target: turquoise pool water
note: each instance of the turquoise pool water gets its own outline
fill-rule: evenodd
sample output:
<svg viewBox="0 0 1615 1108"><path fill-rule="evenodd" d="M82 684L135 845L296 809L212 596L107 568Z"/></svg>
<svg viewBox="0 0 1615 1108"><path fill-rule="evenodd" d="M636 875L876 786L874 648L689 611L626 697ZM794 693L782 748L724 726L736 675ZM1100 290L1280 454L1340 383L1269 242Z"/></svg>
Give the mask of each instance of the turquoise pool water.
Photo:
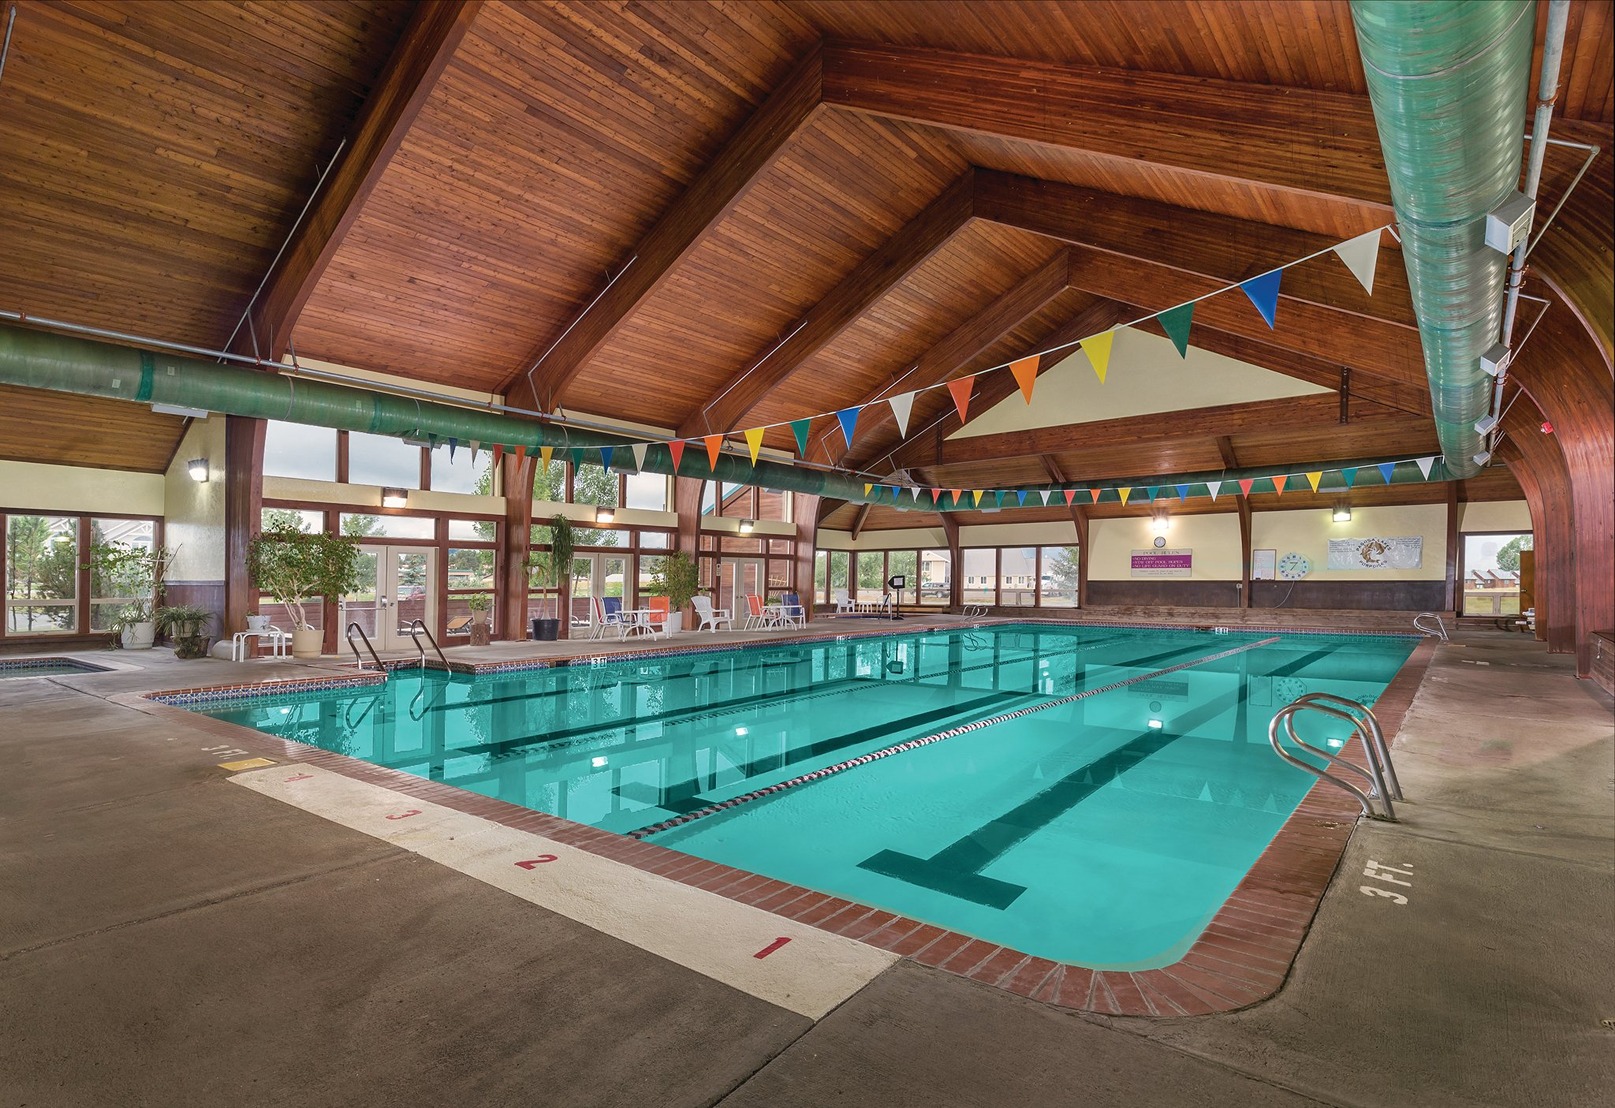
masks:
<svg viewBox="0 0 1615 1108"><path fill-rule="evenodd" d="M110 672L104 667L65 658L41 658L36 659L0 660L0 679L102 672Z"/></svg>
<svg viewBox="0 0 1615 1108"><path fill-rule="evenodd" d="M1272 712L1307 691L1327 691L1371 703L1411 652L1413 639L1008 625L615 661L466 679L399 673L382 686L185 706L206 714L613 831L642 832L661 845L917 918L1041 956L1097 967L1134 969L1169 964L1186 951L1306 792L1314 779L1277 759L1266 742ZM714 805L909 741L1014 713L1022 713L714 812ZM1319 717L1302 732L1313 739L1347 734Z"/></svg>

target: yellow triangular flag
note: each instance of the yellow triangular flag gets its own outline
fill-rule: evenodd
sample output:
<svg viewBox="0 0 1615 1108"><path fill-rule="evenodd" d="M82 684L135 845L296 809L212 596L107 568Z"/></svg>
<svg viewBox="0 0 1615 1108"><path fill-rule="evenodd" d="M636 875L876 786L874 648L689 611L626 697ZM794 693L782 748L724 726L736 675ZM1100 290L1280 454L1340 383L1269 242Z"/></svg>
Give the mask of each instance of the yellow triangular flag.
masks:
<svg viewBox="0 0 1615 1108"><path fill-rule="evenodd" d="M1115 331L1109 330L1101 334L1082 339L1079 345L1088 358L1102 384L1105 382Z"/></svg>
<svg viewBox="0 0 1615 1108"><path fill-rule="evenodd" d="M540 455L540 465L542 470L547 472L550 466L554 448L549 446L542 446L539 451Z"/></svg>
<svg viewBox="0 0 1615 1108"><path fill-rule="evenodd" d="M984 490L980 489L976 489L971 491L973 492L974 502L977 507L980 503L984 494Z"/></svg>
<svg viewBox="0 0 1615 1108"><path fill-rule="evenodd" d="M757 464L760 448L765 432L765 428L755 428L744 431L744 436L749 448L752 465Z"/></svg>
<svg viewBox="0 0 1615 1108"><path fill-rule="evenodd" d="M1040 359L1036 354L1011 363L1010 368L1012 374L1023 394L1027 404L1031 403L1034 386Z"/></svg>
<svg viewBox="0 0 1615 1108"><path fill-rule="evenodd" d="M864 493L867 497L873 487L873 483L864 483Z"/></svg>
<svg viewBox="0 0 1615 1108"><path fill-rule="evenodd" d="M1317 492L1321 479L1322 471L1308 471L1306 475L1313 492Z"/></svg>
<svg viewBox="0 0 1615 1108"><path fill-rule="evenodd" d="M1131 487L1122 487L1117 489L1120 502L1125 506L1132 490Z"/></svg>

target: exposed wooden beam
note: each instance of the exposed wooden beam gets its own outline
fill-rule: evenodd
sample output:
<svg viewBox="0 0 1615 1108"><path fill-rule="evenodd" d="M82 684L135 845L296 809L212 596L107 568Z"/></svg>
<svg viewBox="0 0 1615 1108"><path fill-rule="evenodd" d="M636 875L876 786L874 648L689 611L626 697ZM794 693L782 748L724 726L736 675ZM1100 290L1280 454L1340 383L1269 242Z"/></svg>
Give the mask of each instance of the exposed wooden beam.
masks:
<svg viewBox="0 0 1615 1108"><path fill-rule="evenodd" d="M425 103L482 6L482 0L466 0L460 3L418 3L395 49L358 115L350 143L280 258L251 311L252 331L243 328L233 346L239 351L250 351L255 333L261 355L277 360L287 350L298 316Z"/></svg>
<svg viewBox="0 0 1615 1108"><path fill-rule="evenodd" d="M873 505L869 503L864 503L859 508L850 529L850 534L854 541L858 538L866 522Z"/></svg>
<svg viewBox="0 0 1615 1108"><path fill-rule="evenodd" d="M1008 173L978 169L974 192L974 212L978 218L1118 255L1137 258L1214 279L1224 285L1253 277L1331 248L1340 240L1326 236L1164 203ZM1363 316L1367 326L1417 327L1401 252L1388 235L1383 235L1373 297L1337 259L1323 257L1285 270L1280 289L1281 315L1293 301Z"/></svg>
<svg viewBox="0 0 1615 1108"><path fill-rule="evenodd" d="M629 259L603 291L576 316L558 338L547 337L516 372L507 391L512 403L551 412L592 354L611 337L637 307L664 282L678 262L699 244L777 159L790 140L820 106L821 53L816 45L785 81L759 107L637 245Z"/></svg>
<svg viewBox="0 0 1615 1108"><path fill-rule="evenodd" d="M1292 428L1313 425L1323 428L1338 427L1338 399L1331 393L1157 413L951 439L943 444L942 465L1031 456L1077 450L1090 445L1140 444L1256 433L1279 426ZM1364 421L1407 420L1407 414L1375 405L1361 405L1356 419Z"/></svg>
<svg viewBox="0 0 1615 1108"><path fill-rule="evenodd" d="M747 413L805 360L837 336L909 274L942 247L970 221L973 172L966 172L919 214L865 260L801 318L785 339L760 354L749 368L734 376L683 421L678 431L681 438L739 429Z"/></svg>
<svg viewBox="0 0 1615 1108"><path fill-rule="evenodd" d="M1235 450L1230 437L1226 435L1217 435L1215 440L1223 465L1227 468L1238 468L1239 464Z"/></svg>
<svg viewBox="0 0 1615 1108"><path fill-rule="evenodd" d="M837 42L826 45L822 91L827 105L981 135L999 136L1087 152L1089 158L1120 174L1136 175L1141 165L1168 166L1194 175L1202 194L1237 188L1298 219L1317 218L1316 230L1339 233L1349 219L1361 232L1388 221L1392 205L1368 98L1345 93L1292 89L1276 96L1272 87L1202 78L964 54L916 47Z"/></svg>
<svg viewBox="0 0 1615 1108"><path fill-rule="evenodd" d="M1062 251L924 352L909 371L881 388L865 395L858 404L866 408L882 399L913 390L938 385L1069 288L1069 269L1067 252ZM865 442L896 422L888 405L878 405L860 414L860 439ZM841 464L858 469L857 457L869 457L869 451L861 447L842 456ZM820 441L825 443L835 430L827 429Z"/></svg>

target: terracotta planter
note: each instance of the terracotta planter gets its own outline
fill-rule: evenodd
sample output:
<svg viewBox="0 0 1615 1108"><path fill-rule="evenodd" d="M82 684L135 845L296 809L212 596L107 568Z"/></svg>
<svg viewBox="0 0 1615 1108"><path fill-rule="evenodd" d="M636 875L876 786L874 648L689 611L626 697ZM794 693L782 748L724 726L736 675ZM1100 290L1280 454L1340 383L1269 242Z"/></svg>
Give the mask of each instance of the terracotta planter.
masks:
<svg viewBox="0 0 1615 1108"><path fill-rule="evenodd" d="M321 656L324 636L323 630L315 628L293 630L291 634L292 655L297 658L317 658Z"/></svg>

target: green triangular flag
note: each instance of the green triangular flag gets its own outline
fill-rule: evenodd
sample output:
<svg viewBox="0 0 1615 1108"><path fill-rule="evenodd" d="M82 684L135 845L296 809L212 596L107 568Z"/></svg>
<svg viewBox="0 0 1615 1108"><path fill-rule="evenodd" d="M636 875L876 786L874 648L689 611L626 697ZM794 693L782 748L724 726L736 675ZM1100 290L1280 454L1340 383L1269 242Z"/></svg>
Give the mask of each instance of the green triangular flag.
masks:
<svg viewBox="0 0 1615 1108"><path fill-rule="evenodd" d="M805 457L808 447L808 439L811 419L804 418L791 421L790 426L798 446L799 456Z"/></svg>
<svg viewBox="0 0 1615 1108"><path fill-rule="evenodd" d="M1156 318L1167 335L1173 342L1181 357L1186 357L1195 303L1191 301L1159 313Z"/></svg>

